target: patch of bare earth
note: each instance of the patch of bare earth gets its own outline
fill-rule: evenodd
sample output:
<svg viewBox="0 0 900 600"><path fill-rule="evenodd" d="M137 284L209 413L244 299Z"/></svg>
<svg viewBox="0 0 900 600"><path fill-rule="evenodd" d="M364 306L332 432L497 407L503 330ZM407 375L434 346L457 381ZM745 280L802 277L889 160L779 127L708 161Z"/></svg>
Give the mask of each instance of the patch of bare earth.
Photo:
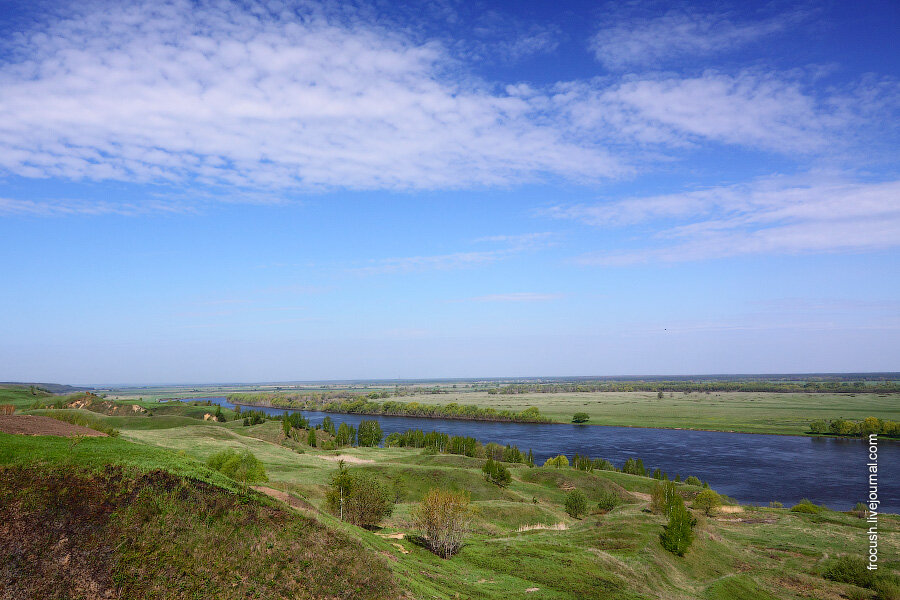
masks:
<svg viewBox="0 0 900 600"><path fill-rule="evenodd" d="M46 435L67 437L84 436L107 436L103 433L89 428L60 421L49 417L32 415L0 415L0 432L11 434L28 435Z"/></svg>
<svg viewBox="0 0 900 600"><path fill-rule="evenodd" d="M256 491L265 494L273 498L283 502L293 508L300 510L316 512L315 507L307 502L301 499L291 495L286 492L265 486L251 486Z"/></svg>

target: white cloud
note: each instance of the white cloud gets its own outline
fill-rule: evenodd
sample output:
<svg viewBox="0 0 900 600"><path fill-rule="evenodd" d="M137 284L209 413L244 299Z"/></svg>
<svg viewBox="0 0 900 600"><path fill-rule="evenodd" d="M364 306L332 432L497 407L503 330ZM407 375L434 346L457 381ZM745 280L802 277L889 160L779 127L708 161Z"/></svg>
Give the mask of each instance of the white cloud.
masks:
<svg viewBox="0 0 900 600"><path fill-rule="evenodd" d="M591 47L599 61L608 69L617 70L628 68L662 64L688 56L704 56L735 49L773 34L783 32L804 18L802 13L793 13L754 22L734 22L725 14L703 14L672 11L661 16L643 19L629 19L598 31L591 41Z"/></svg>
<svg viewBox="0 0 900 600"><path fill-rule="evenodd" d="M576 82L559 86L559 95L554 99L577 126L606 135L608 144L637 144L652 148L678 148L712 142L756 148L782 153L824 153L847 147L867 124L891 114L896 108L896 95L900 90L896 81L871 82L819 98L810 89L810 84L797 77L751 70L733 74L709 71L694 77L630 77L607 87Z"/></svg>
<svg viewBox="0 0 900 600"><path fill-rule="evenodd" d="M749 184L652 197L631 198L606 204L551 207L546 213L557 218L574 219L599 227L614 227L643 223L656 229L649 246L584 255L577 260L582 264L625 265L648 262L672 262L754 254L793 254L847 251L871 251L900 246L900 181L854 182L822 174L812 174L804 177L765 179Z"/></svg>
<svg viewBox="0 0 900 600"><path fill-rule="evenodd" d="M178 0L150 5L109 5L16 37L12 48L22 60L0 66L0 168L21 176L79 179L200 183L266 187L408 189L495 185L539 179L548 174L579 178L610 177L628 170L596 144L572 137L564 122L544 122L538 105L520 96L494 93L465 75L437 42L418 43L402 35L357 22L336 23L317 15L272 14L258 4L241 11L233 5L202 5Z"/></svg>
<svg viewBox="0 0 900 600"><path fill-rule="evenodd" d="M84 4L70 19L57 19L6 40L5 62L0 63L0 172L31 178L168 183L203 201L278 202L286 189L414 190L509 186L526 182L567 180L580 183L633 175L636 165L669 159L712 142L788 154L823 155L844 151L870 129L892 130L900 87L894 79L864 80L855 90L823 89L801 75L756 71L731 74L711 71L691 77L664 75L571 81L540 87L523 82L502 86L475 79L445 42L420 40L401 27L390 30L374 17L352 16L354 9L343 9L339 18L317 10L274 9L258 4L168 2L141 4ZM107 212L134 214L147 210L177 210L179 203L88 204L6 200L0 212L40 214ZM519 29L516 37L491 39L509 44L509 55L552 50L556 38L553 29ZM462 255L439 263L478 260ZM749 27L733 26L746 37Z"/></svg>
<svg viewBox="0 0 900 600"><path fill-rule="evenodd" d="M4 198L0 198L0 215L22 215L46 217L58 216L87 215L91 216L108 215L134 216L153 212L192 213L197 211L192 207L182 204L153 201L142 203L121 203L98 201L70 200L50 200L42 201Z"/></svg>

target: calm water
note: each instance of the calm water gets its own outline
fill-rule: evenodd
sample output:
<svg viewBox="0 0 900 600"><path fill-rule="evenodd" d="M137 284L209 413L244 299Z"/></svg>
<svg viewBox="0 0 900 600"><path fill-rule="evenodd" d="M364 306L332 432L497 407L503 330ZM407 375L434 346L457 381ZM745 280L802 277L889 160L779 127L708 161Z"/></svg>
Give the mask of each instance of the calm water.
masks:
<svg viewBox="0 0 900 600"><path fill-rule="evenodd" d="M718 491L742 502L764 504L776 500L788 505L805 498L834 509L847 510L868 494L868 444L861 440L677 430L669 430L562 424L521 424L404 417L330 414L336 425L343 421L356 427L363 419L378 419L385 434L413 429L435 430L454 435L472 436L483 442L517 445L522 451L533 450L537 462L562 452L571 458L574 453L605 458L620 467L628 457L641 458L648 468L660 468L672 477L676 473L698 476ZM879 499L884 512L900 513L900 441L879 440ZM306 411L287 411L303 413L314 425L322 422L327 413ZM229 408L234 406L223 397L202 398ZM282 415L285 409L261 408L269 415Z"/></svg>

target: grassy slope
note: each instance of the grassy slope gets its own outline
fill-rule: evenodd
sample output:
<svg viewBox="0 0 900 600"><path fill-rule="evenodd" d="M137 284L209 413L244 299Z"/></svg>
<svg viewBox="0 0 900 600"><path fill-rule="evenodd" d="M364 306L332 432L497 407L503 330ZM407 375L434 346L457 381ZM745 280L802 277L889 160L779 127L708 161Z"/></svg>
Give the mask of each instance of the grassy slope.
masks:
<svg viewBox="0 0 900 600"><path fill-rule="evenodd" d="M345 525L365 543L396 558L391 565L402 584L418 597L529 598L591 597L601 592L608 598L803 598L838 598L843 586L825 581L816 575L826 555L864 552L863 521L833 511L821 516L800 515L777 509L762 509L711 519L701 516L695 545L684 559L663 552L657 540L664 519L642 512L647 503L638 496L609 514L593 514L582 520L572 520L561 510L565 489L573 485L585 491L592 501L601 489L648 491L650 480L617 473L585 473L572 470L512 468L514 481L507 490L485 483L480 474L481 460L455 456L432 456L406 449L347 449L341 453L368 462L352 467L371 470L402 488L401 501L384 525L386 532L413 532L409 511L432 484L469 491L479 511L472 539L453 560L443 561L406 539L397 542ZM179 429L123 431L125 437L178 450L201 459L221 446L247 447L265 462L274 486L293 493L322 508L327 480L336 464L323 458L337 454L304 447L303 454L271 442L279 439L279 423L271 422L256 426L204 424ZM900 520L893 516L881 519L882 556L898 557ZM522 525L566 523L566 531L540 530L516 533Z"/></svg>
<svg viewBox="0 0 900 600"><path fill-rule="evenodd" d="M838 598L850 588L818 578L824 558L842 553L863 554L865 543L863 520L831 511L818 516L794 514L784 510L762 509L710 519L701 516L695 544L683 559L662 551L657 539L664 519L645 512L646 500L627 492L647 493L651 481L619 473L585 473L572 470L512 468L514 482L505 490L483 482L480 472L481 461L458 456L430 455L408 449L347 449L342 453L367 462L354 465L353 469L370 469L398 486L401 500L381 532L369 532L344 524L324 513L316 513L316 519L357 539L364 547L390 558L388 564L399 583L416 598L560 598L583 597L628 598ZM334 452L320 452L303 444L280 445L280 426L276 421L245 428L238 422L217 424L172 414L149 417L114 417L124 439L99 441L80 441L68 452L69 440L56 440L46 447L55 449L44 460L99 465L109 462L145 465L168 458L172 469L212 477L199 462L221 447L249 448L266 464L271 486L292 493L321 508L328 479L335 469ZM453 560L441 560L408 539L389 539L377 533L413 533L409 510L433 484L469 491L479 512L471 539ZM572 520L561 510L565 489L573 485L585 491L592 502L600 490L613 489L631 501L606 515L595 513L581 520ZM900 519L885 515L880 521L881 545L884 569L898 568ZM0 462L23 462L29 452L6 437L0 437ZM516 532L523 525L566 523L566 531L540 530ZM182 426L154 426L154 419L190 419ZM115 445L132 443L127 452Z"/></svg>
<svg viewBox="0 0 900 600"><path fill-rule="evenodd" d="M841 417L858 420L870 416L891 419L897 418L898 395L719 392L707 394L665 393L661 400L652 392L597 392L546 394L492 395L482 392L431 395L427 394L403 397L401 401L428 404L447 404L452 402L520 411L531 406L537 406L543 414L559 422L570 422L574 412L584 412L591 416L590 424L605 425L699 429L755 433L804 434L811 420Z"/></svg>

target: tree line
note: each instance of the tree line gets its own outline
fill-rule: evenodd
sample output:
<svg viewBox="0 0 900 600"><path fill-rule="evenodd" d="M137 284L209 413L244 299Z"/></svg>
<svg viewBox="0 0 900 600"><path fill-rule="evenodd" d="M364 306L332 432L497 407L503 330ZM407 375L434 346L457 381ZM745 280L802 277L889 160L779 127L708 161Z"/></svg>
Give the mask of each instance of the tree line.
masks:
<svg viewBox="0 0 900 600"><path fill-rule="evenodd" d="M393 401L377 402L366 396L350 396L343 392L324 392L304 394L282 393L237 393L228 395L228 400L234 404L351 414L424 417L429 418L445 418L463 420L539 423L548 423L552 421L541 414L538 408L530 407L520 412L452 403L437 405Z"/></svg>

